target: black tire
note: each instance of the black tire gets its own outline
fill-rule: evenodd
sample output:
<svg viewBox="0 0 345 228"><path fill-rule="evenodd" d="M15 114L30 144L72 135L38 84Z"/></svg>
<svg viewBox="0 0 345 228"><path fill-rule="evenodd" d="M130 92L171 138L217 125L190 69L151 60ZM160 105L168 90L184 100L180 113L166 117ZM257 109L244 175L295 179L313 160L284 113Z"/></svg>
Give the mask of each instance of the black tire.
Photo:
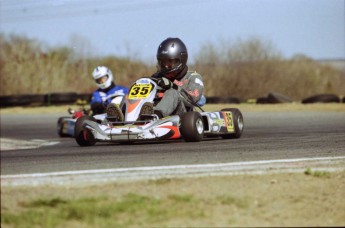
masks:
<svg viewBox="0 0 345 228"><path fill-rule="evenodd" d="M6 107L23 106L27 106L31 105L32 106L43 105L44 103L44 95L35 95L29 94L27 95L18 95L4 96L0 96L0 101L1 107Z"/></svg>
<svg viewBox="0 0 345 228"><path fill-rule="evenodd" d="M198 112L190 111L192 112L186 112L186 113L182 115L181 120L180 132L183 138L186 142L198 142L202 140L204 135L204 126L201 114Z"/></svg>
<svg viewBox="0 0 345 228"><path fill-rule="evenodd" d="M57 132L60 137L69 137L70 135L65 134L62 132L63 128L63 125L62 124L64 119L69 118L71 117L60 117L57 122Z"/></svg>
<svg viewBox="0 0 345 228"><path fill-rule="evenodd" d="M345 103L345 95L342 99L342 103Z"/></svg>
<svg viewBox="0 0 345 228"><path fill-rule="evenodd" d="M340 97L334 94L320 94L318 95L313 96L303 99L302 102L303 104L314 103L340 103Z"/></svg>
<svg viewBox="0 0 345 228"><path fill-rule="evenodd" d="M90 131L90 130L84 128L83 126L83 122L86 120L90 120L96 122L96 119L90 116L82 116L77 119L75 126L75 136L74 134L77 144L78 142L78 145L83 147L86 146L91 146L95 145L96 141L93 135Z"/></svg>
<svg viewBox="0 0 345 228"><path fill-rule="evenodd" d="M49 105L69 104L70 104L74 103L77 99L77 93L73 92L69 92L71 93L50 93L45 95L44 98L45 103Z"/></svg>
<svg viewBox="0 0 345 228"><path fill-rule="evenodd" d="M243 116L239 109L235 108L226 108L221 110L222 111L231 111L233 118L234 122L235 133L225 134L221 136L223 139L227 139L240 138L242 134L244 129L244 125Z"/></svg>
<svg viewBox="0 0 345 228"><path fill-rule="evenodd" d="M267 97L261 97L257 98L256 103L259 104L271 104L286 103L290 103L294 101L289 97L279 93L272 92L268 94Z"/></svg>
<svg viewBox="0 0 345 228"><path fill-rule="evenodd" d="M270 93L269 93L267 97L268 103L274 104L281 103L291 103L293 100L289 97L286 96L279 93L272 92Z"/></svg>
<svg viewBox="0 0 345 228"><path fill-rule="evenodd" d="M267 97L260 97L256 99L256 104L268 104L269 102Z"/></svg>
<svg viewBox="0 0 345 228"><path fill-rule="evenodd" d="M223 96L221 97L207 97L207 103L210 104L224 104L222 103L239 104L241 102L239 98L235 97L227 96Z"/></svg>

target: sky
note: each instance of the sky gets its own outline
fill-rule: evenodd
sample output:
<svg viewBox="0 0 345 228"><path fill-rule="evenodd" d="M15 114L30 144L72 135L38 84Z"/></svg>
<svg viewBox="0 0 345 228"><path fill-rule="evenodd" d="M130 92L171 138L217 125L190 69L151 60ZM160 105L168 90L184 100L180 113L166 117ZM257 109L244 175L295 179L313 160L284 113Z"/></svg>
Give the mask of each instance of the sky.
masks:
<svg viewBox="0 0 345 228"><path fill-rule="evenodd" d="M345 0L0 0L0 29L3 34L15 34L38 40L50 47L68 46L77 52L99 56L114 55L112 56L135 57L148 62L154 62L157 49L159 44L168 37L178 37L183 40L188 49L190 59L196 56L205 44L210 43L217 45L221 42L233 43L239 40L243 41L254 38L270 43L286 58L290 58L296 55L302 54L315 59L345 59Z"/></svg>

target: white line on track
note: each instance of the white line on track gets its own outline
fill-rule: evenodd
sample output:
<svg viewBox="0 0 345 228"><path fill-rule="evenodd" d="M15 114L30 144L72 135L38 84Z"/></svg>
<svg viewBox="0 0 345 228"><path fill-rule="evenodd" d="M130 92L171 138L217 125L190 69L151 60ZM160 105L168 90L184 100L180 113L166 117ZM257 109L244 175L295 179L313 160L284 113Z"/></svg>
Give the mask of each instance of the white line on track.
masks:
<svg viewBox="0 0 345 228"><path fill-rule="evenodd" d="M256 165L266 164L281 163L289 163L309 161L335 160L341 159L345 159L345 155L340 157L328 157L306 158L289 159L273 160L265 160L255 161L241 162L225 163L205 164L185 165L163 166L139 167L126 168L104 169L91 170L69 171L60 172L40 173L27 174L9 175L5 175L1 176L1 179L14 178L37 177L57 176L64 175L71 175L88 174L111 173L123 172L142 171L170 170L192 169L205 168L217 168L241 166Z"/></svg>
<svg viewBox="0 0 345 228"><path fill-rule="evenodd" d="M7 185L23 185L52 184L61 183L59 184L82 182L103 182L111 180L119 180L157 178L177 176L199 176L223 174L238 173L264 173L270 170L275 170L283 169L288 170L306 168L312 162L316 168L331 170L338 170L333 167L330 168L330 163L341 162L336 168L344 170L345 156L340 156L338 157L328 157L306 158L268 160L241 162L206 164L183 165L163 166L139 167L106 169L88 170L40 173L27 174L5 175L1 175L1 183Z"/></svg>
<svg viewBox="0 0 345 228"><path fill-rule="evenodd" d="M50 146L55 145L61 143L58 141L49 141L40 139L22 140L15 139L3 138L0 137L0 150L3 151L15 150L24 149L30 149L39 148L43 146Z"/></svg>

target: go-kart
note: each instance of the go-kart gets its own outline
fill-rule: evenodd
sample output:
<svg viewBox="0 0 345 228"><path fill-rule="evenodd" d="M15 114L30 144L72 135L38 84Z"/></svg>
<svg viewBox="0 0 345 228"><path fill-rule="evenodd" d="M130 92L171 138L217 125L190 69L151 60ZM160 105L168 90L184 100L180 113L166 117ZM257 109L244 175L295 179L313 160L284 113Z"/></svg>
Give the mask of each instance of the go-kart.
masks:
<svg viewBox="0 0 345 228"><path fill-rule="evenodd" d="M173 115L161 119L155 114L143 115L138 119L141 108L146 102L150 102L154 104L158 103L160 99L158 95L165 91L159 86L158 86L155 79L145 77L137 80L130 88L128 96L125 102L125 106L124 121L114 121L114 118L105 114L101 122L91 116L83 116L77 119L75 126L75 139L79 146L93 146L97 142L115 142L124 143L148 140L150 141L154 140L183 139L187 142L199 142L205 137L221 137L225 139L236 138L240 138L244 128L244 123L242 114L238 108L229 108L214 112L205 112L202 108L192 101L191 96L184 90L179 91L185 101L190 101L188 106L193 107L182 115ZM194 110L200 108L200 112Z"/></svg>
<svg viewBox="0 0 345 228"><path fill-rule="evenodd" d="M76 110L69 107L67 111L72 116L63 116L58 118L57 125L57 134L61 137L73 137L74 135L74 129L76 121L76 119L82 116L89 115L91 111L90 109L86 109L85 106L87 102L83 100L77 100L76 104L79 106Z"/></svg>
<svg viewBox="0 0 345 228"><path fill-rule="evenodd" d="M88 108L84 107L89 103L85 100L77 100L76 105L79 105L78 109L73 109L69 107L67 111L72 116L67 116L59 117L57 123L57 134L61 137L74 137L76 120L81 117L84 116L91 116L92 112L90 108ZM102 97L103 103L105 103L110 99L111 103L120 104L125 95L122 94L114 93L116 94L111 94L107 96ZM104 115L100 114L101 115L93 115L93 118L100 122L104 119Z"/></svg>

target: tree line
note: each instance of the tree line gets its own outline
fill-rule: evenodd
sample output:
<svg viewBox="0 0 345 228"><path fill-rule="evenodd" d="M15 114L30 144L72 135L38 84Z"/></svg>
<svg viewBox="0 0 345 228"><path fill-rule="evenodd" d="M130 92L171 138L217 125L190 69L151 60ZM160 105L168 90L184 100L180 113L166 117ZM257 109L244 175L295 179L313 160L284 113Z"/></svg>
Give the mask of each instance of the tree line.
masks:
<svg viewBox="0 0 345 228"><path fill-rule="evenodd" d="M244 100L263 96L270 92L277 92L298 100L314 94L329 93L344 95L345 87L345 72L320 63L304 55L297 55L289 59L284 58L272 44L257 38L252 38L247 40L230 43L225 42L216 44L212 43L204 44L196 55L193 64L188 65L190 70L195 70L203 76L206 96L235 96ZM136 79L142 76L150 76L156 71L156 67L131 57L126 58L114 56L96 57L81 55L68 47L58 47L48 48L44 46L42 42L21 36L0 34L0 74L1 86L0 95L37 94L43 94L61 92L91 93L96 87L91 77L92 70L99 65L104 65L109 67L115 75L117 84L128 86Z"/></svg>

